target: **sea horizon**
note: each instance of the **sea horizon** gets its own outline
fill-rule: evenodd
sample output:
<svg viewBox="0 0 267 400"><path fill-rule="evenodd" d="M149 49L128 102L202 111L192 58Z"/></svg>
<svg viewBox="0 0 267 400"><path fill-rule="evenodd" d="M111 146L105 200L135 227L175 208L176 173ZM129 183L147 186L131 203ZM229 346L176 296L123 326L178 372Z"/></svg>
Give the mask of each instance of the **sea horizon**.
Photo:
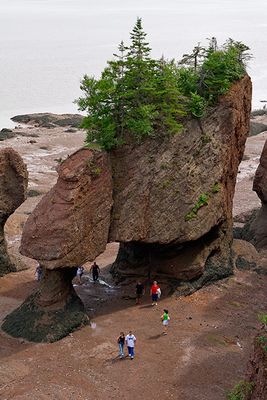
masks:
<svg viewBox="0 0 267 400"><path fill-rule="evenodd" d="M215 36L221 45L230 37L248 45L253 56L247 68L253 83L253 101L252 108L262 108L262 100L267 100L267 72L265 64L265 56L267 45L267 6L263 0L212 0L190 0L190 7L187 0L168 0L163 4L158 0L125 0L123 4L117 0L100 0L96 3L90 0L1 0L0 9L0 41L2 52L1 73L0 120L0 128L13 126L11 119L14 115L41 112L64 113L78 113L77 106L72 102L81 95L79 84L84 74L98 76L108 60L112 58L119 42L123 40L127 43L130 33L138 15L142 18L144 30L148 33L147 38L152 48L152 56L160 58L162 54L167 58L181 59L183 54L190 52L197 43L208 44L207 38Z"/></svg>

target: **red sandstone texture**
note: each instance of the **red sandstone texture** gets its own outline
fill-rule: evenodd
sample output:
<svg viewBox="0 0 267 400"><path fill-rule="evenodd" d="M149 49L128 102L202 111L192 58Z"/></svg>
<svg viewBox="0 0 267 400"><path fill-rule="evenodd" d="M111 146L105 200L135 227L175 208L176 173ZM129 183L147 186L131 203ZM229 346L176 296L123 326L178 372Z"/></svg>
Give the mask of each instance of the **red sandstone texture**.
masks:
<svg viewBox="0 0 267 400"><path fill-rule="evenodd" d="M248 396L247 400L263 400L267 399L267 331L264 329L262 329L259 335L255 338L254 345L254 349L253 353L250 358L248 366L247 377L249 382L253 383L253 389L252 394Z"/></svg>
<svg viewBox="0 0 267 400"><path fill-rule="evenodd" d="M245 143L249 129L249 125L251 94L251 82L248 75L240 81L233 85L227 96L222 97L218 106L212 109L203 120L192 119L187 122L182 132L161 140L147 140L139 145L127 145L113 152L111 157L114 180L114 202L110 235L110 240L123 242L138 241L149 243L167 244L173 242L182 243L195 240L201 237L222 221L227 220L231 225L232 213L232 205L237 169L243 155ZM209 193L208 206L200 208L195 218L186 218L203 193ZM213 185L219 184L218 193Z"/></svg>
<svg viewBox="0 0 267 400"><path fill-rule="evenodd" d="M261 201L261 207L252 217L248 224L245 234L245 238L255 244L256 248L263 251L267 249L267 143L266 141L261 154L260 163L256 171L253 183L253 191L255 191Z"/></svg>
<svg viewBox="0 0 267 400"><path fill-rule="evenodd" d="M6 148L0 151L0 276L15 269L10 261L6 249L6 245L4 235L4 226L7 219L21 204L25 200L28 181L28 175L26 166L18 153L11 148Z"/></svg>
<svg viewBox="0 0 267 400"><path fill-rule="evenodd" d="M51 269L78 266L88 260L92 260L105 249L107 241L110 222L110 213L112 205L112 185L110 167L107 154L86 149L82 149L70 156L58 169L59 178L55 186L42 199L26 222L23 232L21 244L21 253L40 262L42 266Z"/></svg>
<svg viewBox="0 0 267 400"><path fill-rule="evenodd" d="M150 139L139 145L127 145L111 154L114 190L113 194L114 202L109 240L123 243L113 270L119 277L124 274L133 275L140 264L146 274L162 274L185 280L196 278L202 275L212 254L212 263L220 268L219 276L224 276L224 269L230 271L230 250L232 239L232 218L233 198L238 167L242 158L249 127L251 95L251 79L247 76L240 81L234 84L228 94L220 99L219 105L209 111L206 117L201 120L192 119L186 122L182 132L159 141Z"/></svg>

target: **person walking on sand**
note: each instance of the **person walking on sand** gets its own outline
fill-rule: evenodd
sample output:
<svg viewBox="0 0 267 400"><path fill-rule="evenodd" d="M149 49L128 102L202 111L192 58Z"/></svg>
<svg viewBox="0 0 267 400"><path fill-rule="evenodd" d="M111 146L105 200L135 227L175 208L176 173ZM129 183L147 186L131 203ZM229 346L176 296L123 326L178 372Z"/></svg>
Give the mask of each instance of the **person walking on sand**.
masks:
<svg viewBox="0 0 267 400"><path fill-rule="evenodd" d="M152 298L152 306L155 305L157 305L158 298L160 297L161 291L159 286L157 282L158 281L154 281L152 286L151 287L150 293Z"/></svg>
<svg viewBox="0 0 267 400"><path fill-rule="evenodd" d="M166 335L167 333L167 331L169 323L170 317L169 318L169 313L167 309L164 309L161 318L163 326L163 334Z"/></svg>
<svg viewBox="0 0 267 400"><path fill-rule="evenodd" d="M99 277L100 270L99 266L96 263L95 261L91 267L90 271L92 274L94 284L98 279Z"/></svg>
<svg viewBox="0 0 267 400"><path fill-rule="evenodd" d="M78 279L78 282L81 286L82 282L82 276L84 272L84 268L85 267L81 266L79 267L78 267L76 275Z"/></svg>
<svg viewBox="0 0 267 400"><path fill-rule="evenodd" d="M136 305L139 305L141 301L142 296L144 295L145 289L143 284L139 281L138 281L136 285Z"/></svg>
<svg viewBox="0 0 267 400"><path fill-rule="evenodd" d="M133 360L135 354L134 350L136 342L136 338L133 334L132 331L129 331L129 333L126 337L125 339L128 350L128 354L131 360Z"/></svg>
<svg viewBox="0 0 267 400"><path fill-rule="evenodd" d="M119 354L120 358L123 358L124 356L124 348L125 340L125 336L123 332L120 332L120 335L117 340L119 348Z"/></svg>

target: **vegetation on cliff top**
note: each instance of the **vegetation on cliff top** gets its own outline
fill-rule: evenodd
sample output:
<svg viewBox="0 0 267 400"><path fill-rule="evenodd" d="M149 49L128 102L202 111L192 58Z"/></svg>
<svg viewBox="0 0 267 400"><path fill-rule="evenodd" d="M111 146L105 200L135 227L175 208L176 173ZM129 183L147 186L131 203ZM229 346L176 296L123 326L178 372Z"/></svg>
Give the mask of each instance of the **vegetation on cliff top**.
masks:
<svg viewBox="0 0 267 400"><path fill-rule="evenodd" d="M250 49L242 43L229 39L220 49L215 38L211 38L207 47L203 47L199 44L194 48L192 53L184 55L182 60L178 64L175 60L153 59L150 55L151 50L146 39L146 34L142 27L142 22L139 17L130 35L130 45L126 46L122 41L118 47L118 54L114 54L114 59L108 62L99 79L85 75L81 83L81 90L85 94L76 101L80 110L86 111L87 115L84 119L83 126L87 131L86 144L95 143L108 150L125 143L126 136L140 143L145 137L158 137L168 134L175 134L181 130L184 116L191 115L199 119L204 116L207 106L215 104L219 96L227 92L233 82L242 78L245 73L245 64L250 55L246 52Z"/></svg>

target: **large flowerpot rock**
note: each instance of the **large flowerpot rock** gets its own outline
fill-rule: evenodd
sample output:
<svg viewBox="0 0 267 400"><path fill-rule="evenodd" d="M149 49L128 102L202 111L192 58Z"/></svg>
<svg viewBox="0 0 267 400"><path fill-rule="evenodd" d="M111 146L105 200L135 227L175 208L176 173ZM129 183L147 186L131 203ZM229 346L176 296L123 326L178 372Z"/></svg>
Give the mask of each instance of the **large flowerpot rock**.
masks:
<svg viewBox="0 0 267 400"><path fill-rule="evenodd" d="M76 273L77 267L88 260L92 260L105 249L108 238L112 201L112 187L111 172L107 154L86 149L82 149L69 157L58 169L59 178L56 184L42 199L28 219L23 230L21 245L21 253L38 261L43 268L44 276L41 281L40 288L32 295L17 309L8 315L2 327L6 332L16 337L21 337L33 341L52 341L57 340L64 336L80 325L89 321L83 305L72 286L72 280Z"/></svg>
<svg viewBox="0 0 267 400"><path fill-rule="evenodd" d="M170 277L185 280L196 278L205 273L206 265L214 264L214 275L225 276L231 272L232 214L233 198L238 167L243 155L245 143L249 130L249 125L251 94L251 82L247 75L240 81L234 84L228 94L220 99L219 104L208 112L206 117L200 120L191 119L186 122L182 132L159 139L148 139L139 145L129 144L112 152L111 157L114 189L113 194L114 202L109 240L121 242L121 247L117 259L113 267L113 273L119 277L130 275L156 276L164 274Z"/></svg>

